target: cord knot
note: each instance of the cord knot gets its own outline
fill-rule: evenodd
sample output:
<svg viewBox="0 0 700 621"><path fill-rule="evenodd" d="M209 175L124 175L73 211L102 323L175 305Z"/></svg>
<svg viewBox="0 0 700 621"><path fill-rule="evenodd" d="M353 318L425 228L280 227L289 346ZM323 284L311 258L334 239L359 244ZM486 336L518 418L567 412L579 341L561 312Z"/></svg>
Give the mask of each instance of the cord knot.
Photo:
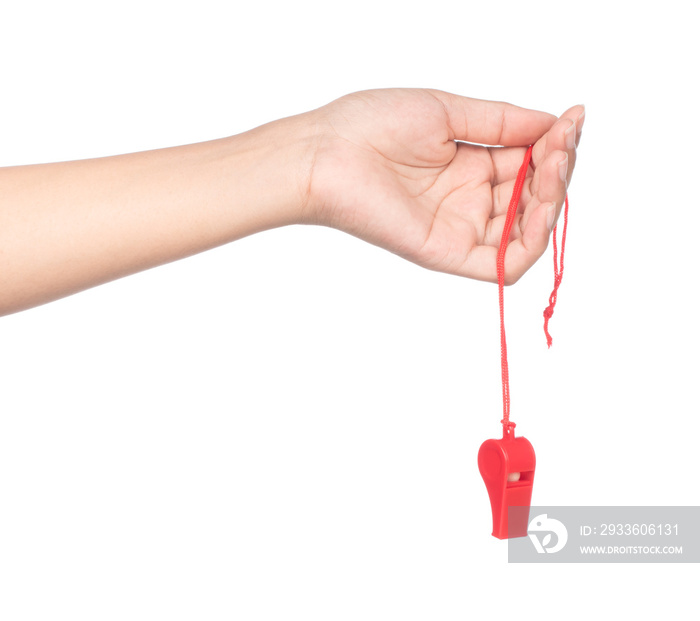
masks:
<svg viewBox="0 0 700 621"><path fill-rule="evenodd" d="M516 424L504 418L500 421L503 426L503 439L510 439L514 438L514 431Z"/></svg>

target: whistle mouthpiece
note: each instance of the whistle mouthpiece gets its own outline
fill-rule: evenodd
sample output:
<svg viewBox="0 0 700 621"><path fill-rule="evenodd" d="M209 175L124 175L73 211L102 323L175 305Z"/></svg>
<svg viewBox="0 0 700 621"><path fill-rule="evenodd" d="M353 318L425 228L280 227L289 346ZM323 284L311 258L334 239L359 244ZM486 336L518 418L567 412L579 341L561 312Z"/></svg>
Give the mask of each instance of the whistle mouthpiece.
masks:
<svg viewBox="0 0 700 621"><path fill-rule="evenodd" d="M480 447L478 455L478 467L489 494L493 519L493 536L502 539L526 536L534 477L535 465L535 454L532 445L525 437L514 437L514 423L504 427L503 438L486 440ZM514 510L510 507L521 507Z"/></svg>

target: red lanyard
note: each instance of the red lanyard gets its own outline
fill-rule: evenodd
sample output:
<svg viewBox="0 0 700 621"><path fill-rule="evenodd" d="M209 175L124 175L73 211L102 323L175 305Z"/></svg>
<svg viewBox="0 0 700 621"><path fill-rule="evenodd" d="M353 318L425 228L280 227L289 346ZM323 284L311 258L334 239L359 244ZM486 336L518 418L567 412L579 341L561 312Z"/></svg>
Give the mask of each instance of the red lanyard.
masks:
<svg viewBox="0 0 700 621"><path fill-rule="evenodd" d="M530 145L518 173L507 213L497 257L497 273L499 292L502 385L503 393L503 438L486 440L479 449L478 460L479 469L486 485L492 507L493 527L492 535L501 539L527 535L529 512L536 461L533 447L527 439L521 436L516 438L514 432L515 424L510 421L510 397L504 313L504 266L506 251L532 155L532 147ZM557 226L553 231L554 269L554 286L544 313L544 329L549 347L552 342L548 327L557 299L557 293L563 277L565 244L568 219L568 197L566 197L560 256L557 247Z"/></svg>
<svg viewBox="0 0 700 621"><path fill-rule="evenodd" d="M497 273L499 294L501 353L501 365L503 400L503 418L501 422L505 428L511 426L510 419L510 402L509 379L504 313L504 260L512 228L518 208L523 187L531 160L533 146L529 146L518 173L508 209L497 257ZM567 195L565 199L564 222L561 244L561 253L559 257L557 242L557 226L554 227L553 235L554 286L550 295L548 307L544 310L544 330L549 348L552 344L552 338L547 328L556 304L558 289L562 281L564 268L564 256L568 217L569 204Z"/></svg>

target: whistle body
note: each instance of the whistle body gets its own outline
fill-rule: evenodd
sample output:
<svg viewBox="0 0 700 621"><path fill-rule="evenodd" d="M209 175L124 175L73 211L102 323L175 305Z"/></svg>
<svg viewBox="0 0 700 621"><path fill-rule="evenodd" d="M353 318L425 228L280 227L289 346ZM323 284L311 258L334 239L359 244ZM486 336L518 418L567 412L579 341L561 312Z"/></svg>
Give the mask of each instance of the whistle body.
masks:
<svg viewBox="0 0 700 621"><path fill-rule="evenodd" d="M504 437L500 439L488 439L481 445L478 455L479 470L486 485L491 504L493 520L493 536L503 539L526 536L535 467L535 454L531 443L524 437L515 438L512 429L504 430ZM518 511L512 511L509 522L509 507L528 507Z"/></svg>

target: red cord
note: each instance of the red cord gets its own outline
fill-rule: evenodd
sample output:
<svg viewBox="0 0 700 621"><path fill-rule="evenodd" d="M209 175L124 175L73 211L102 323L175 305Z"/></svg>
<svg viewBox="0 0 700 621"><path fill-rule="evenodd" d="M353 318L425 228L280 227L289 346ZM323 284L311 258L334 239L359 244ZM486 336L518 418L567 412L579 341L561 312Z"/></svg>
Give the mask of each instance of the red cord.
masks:
<svg viewBox="0 0 700 621"><path fill-rule="evenodd" d="M504 427L504 432L510 432L515 425L509 421L510 409L510 402L509 381L504 313L504 260L511 232L531 158L533 146L530 146L526 152L523 162L518 173L507 213L497 257L497 273L499 294L501 349L501 360L503 403L503 416L502 423Z"/></svg>
<svg viewBox="0 0 700 621"><path fill-rule="evenodd" d="M553 314L554 308L556 304L558 289L562 281L564 268L564 256L566 236L568 221L569 204L567 195L565 198L564 223L562 232L561 249L561 256L558 258L557 245L557 227L555 226L553 232L553 251L554 273L554 286L549 299L549 304L543 313L544 317L544 329L547 341L548 347L552 346L552 338L548 329L548 324Z"/></svg>
<svg viewBox="0 0 700 621"><path fill-rule="evenodd" d="M508 209L497 257L497 273L499 292L502 385L503 395L503 418L501 422L504 428L504 437L512 434L515 424L510 421L510 397L506 339L504 313L504 283L505 279L504 264L506 251L532 155L532 145L527 150L525 156L518 173ZM554 307L556 303L558 289L562 281L564 266L564 255L568 218L568 195L565 200L564 222L561 245L561 256L558 258L557 243L557 226L554 227L553 236L554 260L554 287L549 299L549 305L544 312L545 321L544 328L549 348L553 342L548 330L548 323L553 314Z"/></svg>

